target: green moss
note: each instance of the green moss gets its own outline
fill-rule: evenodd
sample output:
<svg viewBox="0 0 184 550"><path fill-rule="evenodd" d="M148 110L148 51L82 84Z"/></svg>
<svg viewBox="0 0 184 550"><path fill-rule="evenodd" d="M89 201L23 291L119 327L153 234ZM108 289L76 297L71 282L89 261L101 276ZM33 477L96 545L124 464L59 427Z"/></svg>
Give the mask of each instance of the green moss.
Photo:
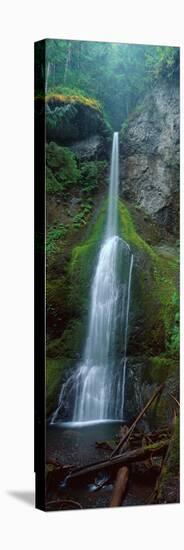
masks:
<svg viewBox="0 0 184 550"><path fill-rule="evenodd" d="M146 243L146 242L137 232L133 222L132 217L129 210L121 200L120 199L118 205L119 213L119 217L120 233L121 237L129 243L132 248L132 249L136 249L145 251L148 255L152 257L152 259L155 259L156 255L156 254L150 245Z"/></svg>
<svg viewBox="0 0 184 550"><path fill-rule="evenodd" d="M66 147L59 147L55 142L50 142L46 147L46 186L47 192L51 194L55 194L63 191L64 189L69 187L77 182L79 177L79 172L76 161L74 155L70 149Z"/></svg>
<svg viewBox="0 0 184 550"><path fill-rule="evenodd" d="M67 233L68 228L66 225L62 224L58 224L58 225L53 227L49 227L49 228L46 234L46 251L47 257L51 255L57 251L59 247L60 243L58 245L58 241L63 240Z"/></svg>
<svg viewBox="0 0 184 550"><path fill-rule="evenodd" d="M100 112L102 112L102 107L101 103L97 100L88 96L84 95L80 90L76 89L65 88L57 87L55 90L46 95L45 99L46 103L51 102L58 106L61 104L66 103L78 103L86 106L96 110Z"/></svg>
<svg viewBox="0 0 184 550"><path fill-rule="evenodd" d="M133 305L132 313L135 317L135 322L142 323L142 332L140 336L139 353L150 357L146 362L146 367L142 371L142 382L155 383L160 383L171 377L176 369L176 357L172 357L167 347L176 313L172 298L176 288L176 276L178 269L178 262L174 257L161 254L142 237L137 230L136 224L129 210L123 202L119 201L119 235L129 243L134 255L134 266L132 276L131 300ZM47 282L47 305L57 324L61 328L57 333L48 343L47 353L50 362L48 381L48 390L49 408L53 404L65 369L75 364L82 351L85 341L91 284L105 228L107 205L106 199L100 208L96 218L90 213L90 221L82 232L83 238L77 245L69 244L70 229L67 234L67 261L60 258L61 265L57 264L57 270L52 272ZM164 411L160 410L161 400L158 407L158 418L164 417ZM64 270L61 274L63 260L64 262ZM89 210L86 213L88 222ZM77 229L73 226L73 231Z"/></svg>
<svg viewBox="0 0 184 550"><path fill-rule="evenodd" d="M168 492L172 494L169 497L169 502L176 502L179 498L179 479L180 457L180 426L179 417L177 417L174 431L169 448L169 450L166 462L163 467L161 476L158 487L158 502L163 502L168 501Z"/></svg>
<svg viewBox="0 0 184 550"><path fill-rule="evenodd" d="M66 375L66 371L77 361L84 342L84 324L78 319L73 319L68 324L61 337L53 339L47 344L46 380L46 390L47 412L48 416L53 411L57 404L59 392L64 378Z"/></svg>
<svg viewBox="0 0 184 550"><path fill-rule="evenodd" d="M70 302L73 306L78 314L80 314L88 309L90 286L91 288L91 279L96 264L96 260L103 235L105 226L106 208L107 201L105 201L102 206L98 215L97 219L90 227L89 233L84 241L82 241L80 245L75 246L72 251L71 261L69 267L69 273L72 283L71 285Z"/></svg>
<svg viewBox="0 0 184 550"><path fill-rule="evenodd" d="M80 185L84 194L87 195L92 194L95 190L103 185L105 178L107 166L107 161L94 160L92 161L85 161L80 163Z"/></svg>
<svg viewBox="0 0 184 550"><path fill-rule="evenodd" d="M79 319L72 319L67 325L61 337L54 339L48 343L47 348L47 356L55 358L56 357L58 358L62 356L71 362L74 359L76 359L78 353L80 352L82 343L83 342L84 328L82 321Z"/></svg>
<svg viewBox="0 0 184 550"><path fill-rule="evenodd" d="M160 355L155 357L150 357L147 361L147 366L145 367L146 371L146 376L147 380L151 383L159 384L164 382L175 370L176 367L175 360L172 359L163 354ZM143 378L145 374L143 371Z"/></svg>
<svg viewBox="0 0 184 550"><path fill-rule="evenodd" d="M65 366L66 366L65 361L62 359L55 359L47 358L46 365L46 396L47 414L49 415L54 409L56 407L58 395L58 391L61 383L62 374Z"/></svg>
<svg viewBox="0 0 184 550"><path fill-rule="evenodd" d="M46 286L46 299L47 307L49 311L53 309L54 309L57 314L60 315L67 309L68 309L67 296L69 288L68 287L68 282L65 277L61 276L59 277L61 278L49 279L47 277Z"/></svg>
<svg viewBox="0 0 184 550"><path fill-rule="evenodd" d="M122 238L128 242L135 256L135 265L137 256L141 261L141 265L137 269L137 276L134 280L133 289L133 297L135 305L141 309L146 321L144 337L145 349L150 346L150 350L157 348L157 353L163 351L167 348L171 335L175 314L172 297L177 291L177 277L179 265L176 257L162 255L159 253L138 234L129 210L122 201L119 201L119 220L120 234Z"/></svg>

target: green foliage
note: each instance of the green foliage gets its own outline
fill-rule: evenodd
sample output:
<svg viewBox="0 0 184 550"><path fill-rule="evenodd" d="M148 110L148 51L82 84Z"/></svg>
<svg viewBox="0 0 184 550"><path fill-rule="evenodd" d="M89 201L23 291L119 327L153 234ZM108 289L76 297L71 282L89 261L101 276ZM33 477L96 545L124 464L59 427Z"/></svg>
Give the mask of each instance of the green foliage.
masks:
<svg viewBox="0 0 184 550"><path fill-rule="evenodd" d="M47 413L48 415L55 409L57 405L58 395L59 388L61 383L61 379L64 368L67 364L67 358L66 361L62 359L50 358L47 357L46 366L46 397Z"/></svg>
<svg viewBox="0 0 184 550"><path fill-rule="evenodd" d="M57 242L58 240L63 239L64 236L65 238L68 228L68 227L63 224L60 224L56 227L51 228L47 231L46 246L46 250L47 256L51 255L52 254L58 249Z"/></svg>
<svg viewBox="0 0 184 550"><path fill-rule="evenodd" d="M145 58L147 66L148 72L154 79L165 78L166 80L170 80L177 76L178 78L179 70L179 48L171 47L164 47L158 46L154 48L154 47L147 51Z"/></svg>
<svg viewBox="0 0 184 550"><path fill-rule="evenodd" d="M88 304L91 281L91 279L95 264L101 240L104 233L106 209L106 200L101 208L97 218L90 226L90 231L82 242L73 248L69 268L69 272L72 282L70 296L70 300L76 314L83 315L88 309L89 304Z"/></svg>
<svg viewBox="0 0 184 550"><path fill-rule="evenodd" d="M179 69L179 48L174 47L137 45L61 40L46 40L46 73L47 77L46 88L48 92L57 92L62 95L83 98L92 97L102 105L107 113L109 120L116 129L120 128L122 124L140 99L151 86L161 78L168 80L178 77Z"/></svg>
<svg viewBox="0 0 184 550"><path fill-rule="evenodd" d="M63 332L62 336L49 342L47 346L47 355L54 358L56 357L66 359L66 357L70 364L72 360L76 358L76 353L79 353L81 346L81 342L83 339L84 330L80 319L71 319L67 325L66 329Z"/></svg>
<svg viewBox="0 0 184 550"><path fill-rule="evenodd" d="M80 164L80 184L84 193L87 194L91 194L100 185L104 183L105 176L105 172L107 167L107 162L105 161L87 161Z"/></svg>
<svg viewBox="0 0 184 550"><path fill-rule="evenodd" d="M164 354L160 354L159 356L154 357L150 357L148 361L150 367L146 369L146 373L142 373L146 375L146 380L150 383L160 384L166 381L166 380L173 371L175 371L175 360L173 363L173 359Z"/></svg>
<svg viewBox="0 0 184 550"><path fill-rule="evenodd" d="M175 291L172 296L172 304L174 312L174 320L171 331L170 336L170 338L167 345L169 351L171 355L175 355L179 354L180 334L179 323L180 319L179 306L179 294Z"/></svg>
<svg viewBox="0 0 184 550"><path fill-rule="evenodd" d="M50 142L46 147L46 188L48 193L59 193L73 185L77 182L79 177L79 173L74 155L70 149L65 147L61 147L57 145L53 142Z"/></svg>
<svg viewBox="0 0 184 550"><path fill-rule="evenodd" d="M133 252L139 251L141 255L142 269L139 273L139 280L136 278L136 285L134 297L135 303L133 307L141 299L140 307L144 312L144 316L147 321L144 333L144 338L145 352L148 345L153 350L153 354L157 349L157 354L169 347L168 344L172 330L175 307L172 301L172 297L176 290L176 275L178 272L178 260L174 257L160 256L155 249L142 238L137 231L131 216L130 212L126 207L122 201L119 201L119 212L120 234L130 245ZM145 279L146 281L146 287L147 291L145 293ZM134 285L131 292L134 293ZM150 317L150 307L152 314Z"/></svg>
<svg viewBox="0 0 184 550"><path fill-rule="evenodd" d="M57 106L59 106L64 103L81 103L81 104L94 109L100 112L102 112L102 106L100 102L100 101L91 97L87 94L78 89L68 88L57 86L54 90L50 91L45 97L46 103L53 103Z"/></svg>
<svg viewBox="0 0 184 550"><path fill-rule="evenodd" d="M90 213L92 209L92 205L91 202L88 201L81 205L80 211L76 214L72 221L72 225L76 228L78 229L87 224L87 221Z"/></svg>

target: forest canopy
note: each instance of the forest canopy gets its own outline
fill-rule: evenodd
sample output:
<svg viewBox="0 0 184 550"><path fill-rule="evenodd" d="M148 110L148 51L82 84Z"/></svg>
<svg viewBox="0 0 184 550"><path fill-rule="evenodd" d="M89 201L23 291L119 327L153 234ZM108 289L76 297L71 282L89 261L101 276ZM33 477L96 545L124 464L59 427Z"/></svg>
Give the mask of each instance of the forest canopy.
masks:
<svg viewBox="0 0 184 550"><path fill-rule="evenodd" d="M131 45L127 44L50 39L46 40L46 58L45 69L39 70L37 74L45 76L45 85L46 93L54 92L70 95L83 95L92 97L100 102L113 128L118 130L148 89L160 79L167 81L179 79L179 48L175 47L139 45ZM42 87L41 83L37 82L37 90ZM121 112L121 121L119 117Z"/></svg>

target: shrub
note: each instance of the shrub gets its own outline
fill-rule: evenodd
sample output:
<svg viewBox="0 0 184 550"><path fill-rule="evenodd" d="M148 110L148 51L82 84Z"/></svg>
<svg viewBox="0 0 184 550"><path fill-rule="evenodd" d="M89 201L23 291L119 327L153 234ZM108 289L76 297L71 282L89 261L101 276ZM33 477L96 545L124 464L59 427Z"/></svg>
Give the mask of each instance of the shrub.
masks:
<svg viewBox="0 0 184 550"><path fill-rule="evenodd" d="M86 161L81 164L80 169L80 183L82 187L83 192L86 194L90 193L95 190L98 186L104 182L105 175L105 171L107 166L107 162L105 161Z"/></svg>
<svg viewBox="0 0 184 550"><path fill-rule="evenodd" d="M51 228L51 229L47 231L46 248L46 252L48 256L55 252L57 249L57 241L65 236L67 232L67 226L63 225L65 224L61 224L55 228Z"/></svg>
<svg viewBox="0 0 184 550"><path fill-rule="evenodd" d="M172 303L174 311L174 320L171 333L169 342L168 343L168 349L172 356L173 355L180 353L179 352L180 334L179 325L180 318L179 307L179 296L177 292L174 292L172 296Z"/></svg>
<svg viewBox="0 0 184 550"><path fill-rule="evenodd" d="M77 182L79 177L79 172L75 158L74 154L72 152L69 148L61 147L57 145L53 142L50 142L46 147L46 188L48 193L55 193L62 192L64 189L69 187Z"/></svg>

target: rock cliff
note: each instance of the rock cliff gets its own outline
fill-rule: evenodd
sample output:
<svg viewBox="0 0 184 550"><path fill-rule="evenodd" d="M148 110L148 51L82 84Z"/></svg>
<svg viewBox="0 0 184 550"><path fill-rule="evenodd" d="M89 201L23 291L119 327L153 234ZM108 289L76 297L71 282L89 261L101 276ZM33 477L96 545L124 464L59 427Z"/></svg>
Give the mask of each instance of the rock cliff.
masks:
<svg viewBox="0 0 184 550"><path fill-rule="evenodd" d="M179 184L179 94L178 87L174 85L169 85L161 83L161 84L148 93L142 104L137 107L123 126L121 134L121 188L122 196L128 200L135 203L142 208L155 220L169 232L177 236L178 232Z"/></svg>

